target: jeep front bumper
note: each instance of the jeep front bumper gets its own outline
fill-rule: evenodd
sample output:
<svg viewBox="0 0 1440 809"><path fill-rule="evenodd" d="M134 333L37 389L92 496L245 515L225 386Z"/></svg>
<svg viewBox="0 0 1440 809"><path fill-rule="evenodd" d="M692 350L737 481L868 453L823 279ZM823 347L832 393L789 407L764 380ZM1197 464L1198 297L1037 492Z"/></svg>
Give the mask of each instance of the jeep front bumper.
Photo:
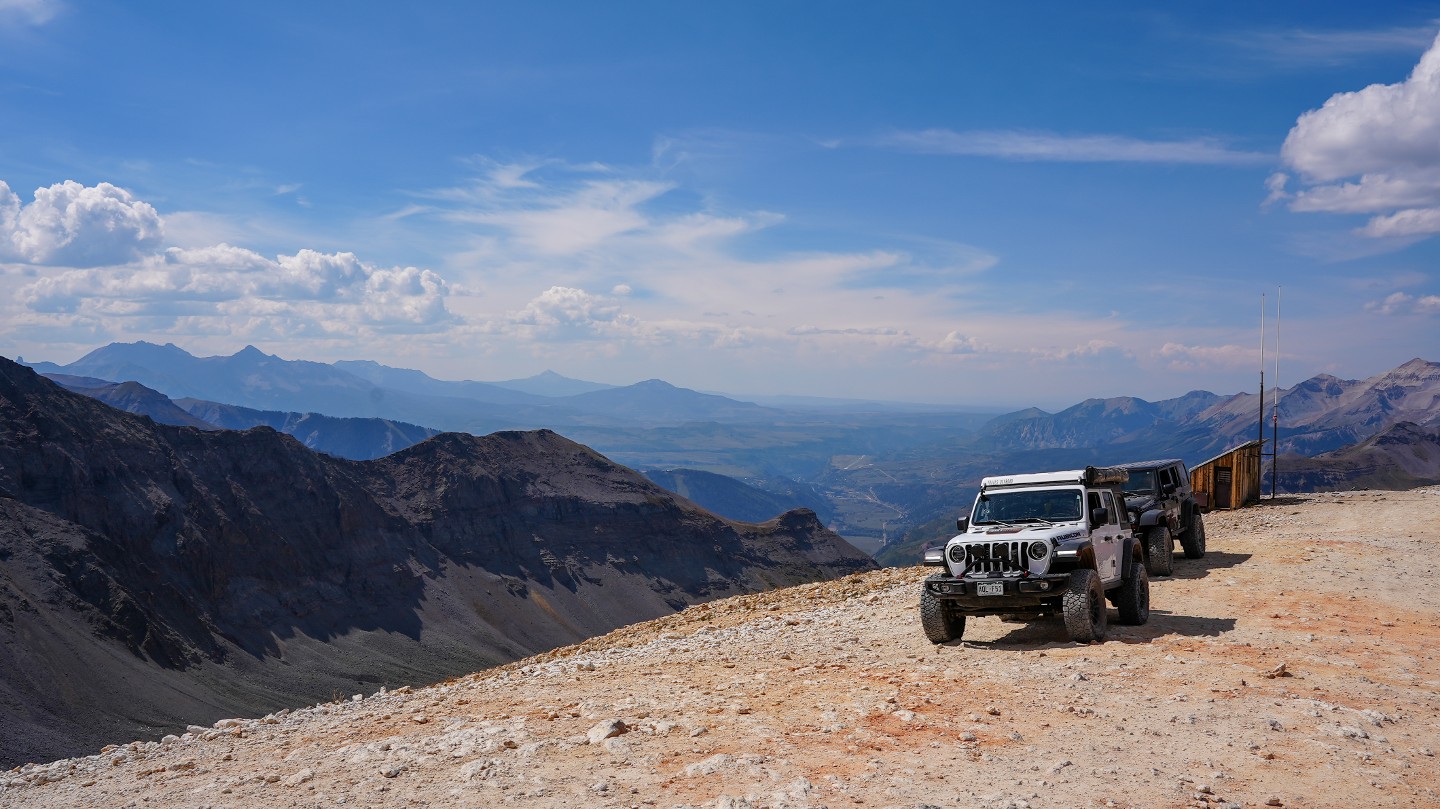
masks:
<svg viewBox="0 0 1440 809"><path fill-rule="evenodd" d="M945 573L928 576L923 583L926 591L953 609L969 615L983 615L1046 611L1054 607L1069 585L1069 573L1022 577L994 578L958 578Z"/></svg>

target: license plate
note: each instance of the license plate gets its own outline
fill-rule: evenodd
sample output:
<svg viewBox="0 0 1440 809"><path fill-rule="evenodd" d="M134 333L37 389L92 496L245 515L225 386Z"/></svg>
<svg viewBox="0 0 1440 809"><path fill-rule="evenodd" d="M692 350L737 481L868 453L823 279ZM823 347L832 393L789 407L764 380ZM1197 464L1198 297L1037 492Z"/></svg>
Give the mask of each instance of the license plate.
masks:
<svg viewBox="0 0 1440 809"><path fill-rule="evenodd" d="M976 591L979 596L995 596L1004 594L1004 582L978 582L976 585Z"/></svg>

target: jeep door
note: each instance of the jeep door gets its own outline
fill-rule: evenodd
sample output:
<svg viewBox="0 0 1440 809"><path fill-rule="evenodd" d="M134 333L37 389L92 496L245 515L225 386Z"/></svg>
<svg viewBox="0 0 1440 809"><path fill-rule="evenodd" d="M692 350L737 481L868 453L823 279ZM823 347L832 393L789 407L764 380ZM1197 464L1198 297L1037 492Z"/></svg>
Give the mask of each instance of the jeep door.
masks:
<svg viewBox="0 0 1440 809"><path fill-rule="evenodd" d="M1123 575L1122 565L1124 546L1124 523L1121 518L1124 513L1123 499L1117 500L1110 490L1106 490L1096 493L1091 492L1091 497L1098 497L1099 505L1107 511L1107 520L1092 530L1092 542L1095 550L1097 569L1102 580L1108 584L1120 579Z"/></svg>

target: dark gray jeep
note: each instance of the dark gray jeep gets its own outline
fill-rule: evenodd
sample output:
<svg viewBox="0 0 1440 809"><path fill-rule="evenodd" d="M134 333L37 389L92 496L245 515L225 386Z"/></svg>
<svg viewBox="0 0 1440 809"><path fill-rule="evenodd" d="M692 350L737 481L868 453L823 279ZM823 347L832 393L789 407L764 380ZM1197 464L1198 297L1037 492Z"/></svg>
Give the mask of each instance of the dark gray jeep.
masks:
<svg viewBox="0 0 1440 809"><path fill-rule="evenodd" d="M1178 537L1187 558L1196 559L1203 557L1206 551L1206 536L1201 512L1205 504L1198 501L1191 487L1188 471L1183 461L1175 459L1126 463L1117 466L1129 473L1128 481L1123 484L1125 503L1133 530L1145 544L1145 564L1150 575L1167 576L1173 572L1173 541Z"/></svg>

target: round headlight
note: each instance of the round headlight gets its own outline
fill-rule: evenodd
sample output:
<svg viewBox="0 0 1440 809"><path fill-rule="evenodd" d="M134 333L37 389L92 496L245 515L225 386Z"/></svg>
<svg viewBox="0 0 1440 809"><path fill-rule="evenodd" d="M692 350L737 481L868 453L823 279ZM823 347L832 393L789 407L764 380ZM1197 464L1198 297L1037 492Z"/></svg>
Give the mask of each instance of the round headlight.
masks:
<svg viewBox="0 0 1440 809"><path fill-rule="evenodd" d="M1046 558L1049 554L1050 550L1048 542L1040 541L1031 544L1028 553L1031 558L1038 561Z"/></svg>
<svg viewBox="0 0 1440 809"><path fill-rule="evenodd" d="M949 553L949 557L952 562L959 563L963 563L965 559L965 550L963 546L955 545L950 548Z"/></svg>

